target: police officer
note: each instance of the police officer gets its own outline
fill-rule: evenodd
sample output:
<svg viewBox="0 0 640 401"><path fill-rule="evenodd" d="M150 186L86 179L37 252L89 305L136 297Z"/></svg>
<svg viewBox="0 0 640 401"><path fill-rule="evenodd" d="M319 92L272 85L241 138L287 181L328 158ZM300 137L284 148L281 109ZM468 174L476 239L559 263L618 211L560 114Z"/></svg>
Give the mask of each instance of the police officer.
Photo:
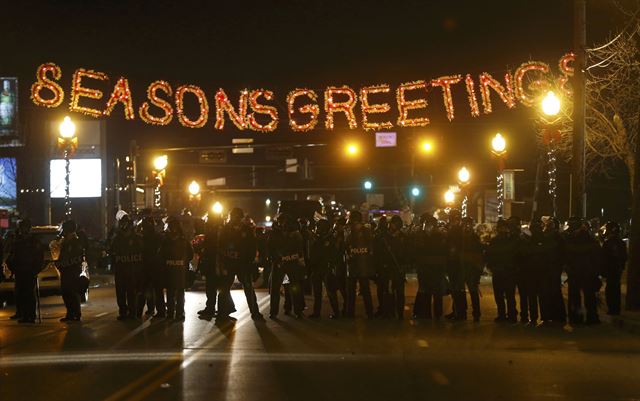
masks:
<svg viewBox="0 0 640 401"><path fill-rule="evenodd" d="M143 267L143 246L142 239L135 233L133 223L127 214L119 220L118 227L119 228L113 239L110 251L114 268L115 284L116 295L119 312L117 319L124 320L138 317L139 304L142 300L142 294L141 287Z"/></svg>
<svg viewBox="0 0 640 401"><path fill-rule="evenodd" d="M330 319L338 318L340 313L339 310L337 296L337 282L335 272L339 256L335 238L332 234L330 228L330 223L325 219L317 221L310 248L310 256L311 279L314 297L313 314L308 317L313 318L319 318L321 312L323 283L325 288L333 313L329 315Z"/></svg>
<svg viewBox="0 0 640 401"><path fill-rule="evenodd" d="M77 226L74 220L67 220L62 223L60 250L60 254L57 263L57 267L61 274L61 285L62 297L67 311L65 317L59 320L62 322L79 322L81 318L81 299L79 278L82 271L82 263L84 259L85 250L81 241L76 234Z"/></svg>
<svg viewBox="0 0 640 401"><path fill-rule="evenodd" d="M443 314L443 299L445 288L445 278L448 254L447 249L447 239L445 233L439 229L437 219L427 214L421 217L421 229L414 236L412 243L412 248L413 259L416 265L418 280L418 289L414 305L413 317L417 319L421 318L432 319L430 318L440 319Z"/></svg>
<svg viewBox="0 0 640 401"><path fill-rule="evenodd" d="M586 324L596 324L600 323L597 311L597 301L596 294L602 284L598 278L600 267L600 250L596 241L591 235L585 222L577 217L571 217L568 222L565 237L566 267L568 284L569 322L573 324L585 323L585 316L580 313L584 298L584 306L586 310Z"/></svg>
<svg viewBox="0 0 640 401"><path fill-rule="evenodd" d="M497 306L498 314L495 322L504 322L517 323L517 314L515 294L516 280L516 260L518 249L518 244L517 239L511 234L509 224L504 220L500 219L497 223L497 235L491 240L486 253L487 266L492 273L493 288L495 301Z"/></svg>
<svg viewBox="0 0 640 401"><path fill-rule="evenodd" d="M379 261L378 278L378 284L382 289L382 299L379 301L382 306L382 315L386 317L396 317L400 320L403 320L403 315L405 303L405 273L407 261L407 252L408 250L406 237L402 231L403 222L399 216L395 215L390 219L388 230L376 237L376 247L374 251L376 255L376 260ZM391 283L391 289L388 288Z"/></svg>
<svg viewBox="0 0 640 401"><path fill-rule="evenodd" d="M269 253L273 264L272 267L270 299L270 318L275 319L279 313L280 293L280 289L285 275L289 278L290 286L290 294L294 313L297 318L303 318L304 301L303 282L306 270L306 263L304 257L304 240L299 230L299 226L293 218L285 214L278 216L277 224L279 229L273 232L269 239Z"/></svg>
<svg viewBox="0 0 640 401"><path fill-rule="evenodd" d="M161 236L156 232L154 219L150 216L145 216L140 222L139 226L142 244L142 260L143 262L140 287L143 299L138 305L138 316L142 313L145 303L147 307L146 315L154 315L154 311L164 314L166 310L166 306L164 302L164 293L157 297L157 287L161 292L164 287L160 282L162 274L160 266L158 251L161 241ZM157 307L155 305L163 305Z"/></svg>
<svg viewBox="0 0 640 401"><path fill-rule="evenodd" d="M382 261L381 258L376 258L374 263L376 267L376 288L378 305L375 314L376 317L380 317L384 315L383 308L383 304L385 296L385 292L389 290L385 287L384 282L386 278L383 271ZM382 249L382 237L386 235L389 227L388 221L386 216L381 216L374 230L374 249Z"/></svg>
<svg viewBox="0 0 640 401"><path fill-rule="evenodd" d="M523 324L529 324L529 304L528 306L529 295L526 290L531 286L527 283L525 251L527 247L528 239L527 235L522 232L521 223L521 219L516 216L512 216L507 219L509 227L510 233L515 239L517 248L516 255L516 285L520 303L520 322Z"/></svg>
<svg viewBox="0 0 640 401"><path fill-rule="evenodd" d="M550 323L564 325L567 319L567 314L566 307L562 291L562 276L564 269L565 247L564 237L560 232L560 222L554 217L550 217L544 222L543 233L545 238L549 245L550 249L551 264L549 268L546 272L543 288L543 298L548 299L548 317ZM545 319L545 323L549 322Z"/></svg>
<svg viewBox="0 0 640 401"><path fill-rule="evenodd" d="M468 290L472 307L472 316L474 322L478 322L481 317L479 291L479 285L481 276L483 269L483 248L479 237L475 231L473 219L469 217L464 217L462 221L461 265L462 263L463 282ZM467 320L466 311L467 307L466 296L463 286L463 293L460 300L461 309L456 311L458 320Z"/></svg>
<svg viewBox="0 0 640 401"><path fill-rule="evenodd" d="M449 319L456 320L462 320L466 313L466 300L464 268L462 261L463 239L463 233L461 215L459 210L455 209L450 211L449 218L449 223L447 233L447 247L448 251L447 272L452 300L453 311L445 317Z"/></svg>
<svg viewBox="0 0 640 401"><path fill-rule="evenodd" d="M15 279L16 315L18 323L35 323L36 313L36 286L37 276L44 266L44 250L42 246L35 236L31 234L31 222L28 218L18 221L17 232L12 242L7 262L9 268L14 275Z"/></svg>
<svg viewBox="0 0 640 401"><path fill-rule="evenodd" d="M346 285L347 281L346 252L345 235L346 219L342 217L335 220L332 230L332 233L335 239L335 242L338 254L338 258L335 273L337 290L342 298L342 305L341 314L345 316L347 307L347 296Z"/></svg>
<svg viewBox="0 0 640 401"><path fill-rule="evenodd" d="M526 291L528 298L528 313L530 320L530 325L536 325L539 315L543 322L553 321L550 314L552 298L549 289L544 287L550 284L546 280L553 268L553 244L548 237L544 235L542 222L538 219L533 219L528 227L531 235L526 244L525 253L525 262L522 266L522 273L524 281L527 286Z"/></svg>
<svg viewBox="0 0 640 401"><path fill-rule="evenodd" d="M607 315L620 315L621 294L620 283L622 273L624 270L627 258L627 252L625 243L620 237L620 227L618 223L614 222L609 222L605 223L604 240L602 246L603 273L606 280L605 294L608 311Z"/></svg>
<svg viewBox="0 0 640 401"><path fill-rule="evenodd" d="M190 242L185 239L180 222L176 219L171 217L167 219L167 228L159 252L160 260L165 269L166 274L167 304L167 319L173 318L177 321L184 321L185 317L184 304L187 271L189 267L189 263L193 258L193 250Z"/></svg>
<svg viewBox="0 0 640 401"><path fill-rule="evenodd" d="M359 292L363 298L366 314L368 318L373 318L373 307L369 281L375 274L375 267L373 261L373 235L369 226L363 224L362 215L359 211L352 211L349 216L348 225L349 227L345 235L345 249L347 268L347 306L346 317L352 318L355 317L355 302L358 286Z"/></svg>
<svg viewBox="0 0 640 401"><path fill-rule="evenodd" d="M242 285L251 315L253 320L264 320L259 310L256 295L251 281L256 274L255 260L256 256L256 242L255 233L251 227L243 222L244 214L243 209L235 208L230 211L228 220L221 230L218 245L220 269L229 280L221 287L221 296L223 300L231 299L227 294L232 284L235 275ZM224 313L218 312L218 319L229 319L227 312L232 309L229 305L219 306Z"/></svg>

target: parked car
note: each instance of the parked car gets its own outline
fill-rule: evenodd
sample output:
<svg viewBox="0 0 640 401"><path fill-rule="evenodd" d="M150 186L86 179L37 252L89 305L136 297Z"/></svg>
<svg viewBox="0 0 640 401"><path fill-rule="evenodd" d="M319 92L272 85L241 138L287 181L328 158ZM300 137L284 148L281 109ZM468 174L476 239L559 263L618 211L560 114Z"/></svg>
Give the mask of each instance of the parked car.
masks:
<svg viewBox="0 0 640 401"><path fill-rule="evenodd" d="M59 226L36 226L32 228L32 232L44 247L44 267L38 275L38 281L41 296L54 295L61 295L60 274L56 267L49 248L49 244L58 237L59 230ZM2 262L2 271L3 279L0 283L0 300L11 303L14 299L14 278L4 259ZM10 248L10 241L11 235L7 235L8 239L5 243L5 260ZM88 301L88 289L82 297L82 302Z"/></svg>

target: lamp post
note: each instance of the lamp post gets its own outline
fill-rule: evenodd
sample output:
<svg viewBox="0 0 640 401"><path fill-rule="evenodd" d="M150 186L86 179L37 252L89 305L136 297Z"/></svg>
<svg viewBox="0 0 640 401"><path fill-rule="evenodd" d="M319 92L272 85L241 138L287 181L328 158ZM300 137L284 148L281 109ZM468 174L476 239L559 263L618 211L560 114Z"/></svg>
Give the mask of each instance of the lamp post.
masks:
<svg viewBox="0 0 640 401"><path fill-rule="evenodd" d="M197 207L199 202L201 198L201 194L200 185L196 180L194 180L189 184L188 189L189 195L189 199L193 206Z"/></svg>
<svg viewBox="0 0 640 401"><path fill-rule="evenodd" d="M556 159L557 144L560 139L560 132L557 125L560 120L558 116L561 108L561 104L559 98L550 90L543 99L541 103L541 108L544 115L542 119L545 125L543 132L543 141L547 146L548 178L548 191L552 201L553 215L555 217L557 213L557 197L556 193L557 189L556 172L557 174Z"/></svg>
<svg viewBox="0 0 640 401"><path fill-rule="evenodd" d="M444 194L444 199L445 203L449 208L455 201L455 192L449 189Z"/></svg>
<svg viewBox="0 0 640 401"><path fill-rule="evenodd" d="M468 197L466 191L466 187L469 185L471 177L469 170L465 167L462 167L458 172L458 183L460 187L461 191L463 195L462 206L462 217L467 217L468 205Z"/></svg>
<svg viewBox="0 0 640 401"><path fill-rule="evenodd" d="M166 168L168 164L168 159L167 155L162 155L155 158L153 162L154 168L153 173L155 177L154 200L154 208L160 208L162 204L161 193L161 188L163 184L166 172Z"/></svg>
<svg viewBox="0 0 640 401"><path fill-rule="evenodd" d="M63 120L59 127L59 131L58 146L64 151L65 169L65 218L68 219L71 217L70 184L70 158L77 148L77 143L76 128L75 124L71 121L70 117L66 116Z"/></svg>
<svg viewBox="0 0 640 401"><path fill-rule="evenodd" d="M498 164L497 182L496 191L498 204L497 209L498 219L504 218L504 158L506 154L506 139L499 133L497 133L492 140L491 146L492 148L492 154L497 158Z"/></svg>

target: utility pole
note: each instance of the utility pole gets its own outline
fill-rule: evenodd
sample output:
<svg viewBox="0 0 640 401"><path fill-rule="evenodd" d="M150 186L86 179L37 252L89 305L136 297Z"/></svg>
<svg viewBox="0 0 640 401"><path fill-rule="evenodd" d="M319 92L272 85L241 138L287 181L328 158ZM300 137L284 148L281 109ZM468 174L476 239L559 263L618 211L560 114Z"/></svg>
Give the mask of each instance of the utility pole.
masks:
<svg viewBox="0 0 640 401"><path fill-rule="evenodd" d="M585 167L585 144L586 124L585 120L586 100L586 82L585 78L586 62L586 0L574 0L574 51L576 55L574 71L573 100L573 124L572 169L573 180L572 187L572 209L574 215L582 218L586 217L586 190Z"/></svg>

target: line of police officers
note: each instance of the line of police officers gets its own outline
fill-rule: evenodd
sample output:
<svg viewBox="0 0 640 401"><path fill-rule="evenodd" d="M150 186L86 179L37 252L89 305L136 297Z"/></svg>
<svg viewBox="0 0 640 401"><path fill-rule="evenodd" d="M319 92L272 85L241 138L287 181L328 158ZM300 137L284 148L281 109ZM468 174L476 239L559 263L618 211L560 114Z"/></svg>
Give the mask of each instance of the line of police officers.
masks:
<svg viewBox="0 0 640 401"><path fill-rule="evenodd" d="M620 278L626 262L626 247L620 236L620 227L615 223L606 223L601 246L590 233L587 224L576 218L569 219L567 231L561 232L557 219L535 220L529 226L531 235L524 235L518 218L497 221L497 234L488 242L481 242L471 218L462 218L457 210L450 211L448 225L427 214L422 215L417 226L405 228L400 217L382 218L375 227L364 222L360 211L351 212L348 220L338 219L332 227L327 220L319 220L313 229L285 214L279 216L267 236L256 237L256 229L240 208L234 208L225 223L219 218L209 218L205 225L204 240L197 250L200 271L206 278L206 307L197 313L203 318L226 320L236 310L230 292L235 277L242 284L252 319L262 321L253 284L259 276L258 260L269 267L270 317L276 319L279 315L281 290L284 286L284 313L303 318L305 289L311 287L314 297L312 318L320 318L324 288L331 308L330 318L355 317L357 295L362 296L366 317L404 317L406 272L416 270L418 287L413 310L413 318L436 319L443 317L443 297L450 294L453 308L445 317L454 320L466 320L469 296L473 321L479 321L481 315L479 283L485 267L492 273L493 290L498 312L497 322L518 322L516 291L519 297L519 318L522 323L535 324L539 319L545 323L598 324L597 295L601 285L600 277L607 278L606 299L609 314L620 314ZM136 226L127 214L120 219L109 247L114 272L119 319L141 319L146 305L146 314L154 317L184 320L184 296L192 271L188 268L195 255L191 242L185 237L179 219L167 217L164 233L159 233L152 216L143 217ZM40 246L30 233L30 223L24 219L19 225L7 259L16 277L17 317L21 322L33 322L35 318L34 288L36 275L41 269ZM58 265L62 278L62 291L67 313L62 322L79 321L81 316L78 278L84 258L84 247L76 234L77 226L73 221L65 221L62 226ZM568 287L568 310L564 307L562 273L566 272ZM374 312L370 281L376 282L378 305Z"/></svg>

